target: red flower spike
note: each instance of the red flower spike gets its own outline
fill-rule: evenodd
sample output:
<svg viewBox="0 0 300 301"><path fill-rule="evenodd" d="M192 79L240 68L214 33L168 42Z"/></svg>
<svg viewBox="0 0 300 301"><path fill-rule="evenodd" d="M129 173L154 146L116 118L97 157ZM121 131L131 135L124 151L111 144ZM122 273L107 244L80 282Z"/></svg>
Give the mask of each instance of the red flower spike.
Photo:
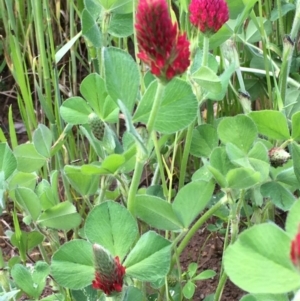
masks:
<svg viewBox="0 0 300 301"><path fill-rule="evenodd" d="M190 15L190 22L196 27L203 33L209 36L210 35L215 33L221 28L223 24L227 22L229 18L228 6L225 0L192 0L189 7Z"/></svg>
<svg viewBox="0 0 300 301"><path fill-rule="evenodd" d="M166 0L140 0L137 8L136 21L136 25L135 25L139 50L138 57L150 67L152 73L163 80L170 80L175 76L184 73L190 64L190 58L189 42L187 39L186 34L179 34L177 24L173 24L168 12L168 8Z"/></svg>
<svg viewBox="0 0 300 301"><path fill-rule="evenodd" d="M94 244L93 248L95 260L95 278L92 283L93 288L102 290L108 296L117 292L121 292L123 285L123 278L125 274L125 267L121 265L120 261L118 256L114 258L112 256L109 252L100 245Z"/></svg>
<svg viewBox="0 0 300 301"><path fill-rule="evenodd" d="M290 256L291 260L296 267L300 268L300 228L299 226L299 231L294 239L291 243Z"/></svg>

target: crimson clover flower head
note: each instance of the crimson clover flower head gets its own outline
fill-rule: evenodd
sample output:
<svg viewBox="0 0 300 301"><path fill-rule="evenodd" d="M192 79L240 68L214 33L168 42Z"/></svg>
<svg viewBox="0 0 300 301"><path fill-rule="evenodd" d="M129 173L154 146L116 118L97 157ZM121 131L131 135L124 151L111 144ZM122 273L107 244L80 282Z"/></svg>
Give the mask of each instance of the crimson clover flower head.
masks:
<svg viewBox="0 0 300 301"><path fill-rule="evenodd" d="M229 18L228 6L225 0L192 0L189 7L190 15L190 22L196 27L203 33L209 36L217 32L221 28L223 24L227 22Z"/></svg>
<svg viewBox="0 0 300 301"><path fill-rule="evenodd" d="M121 264L118 255L114 258L110 253L110 252L98 244L94 244L93 247L94 256L95 272L95 278L92 283L93 288L102 290L105 294L109 296L117 292L121 292L123 285L123 278L125 274L125 267Z"/></svg>
<svg viewBox="0 0 300 301"><path fill-rule="evenodd" d="M300 227L299 225L299 230L294 239L291 243L290 254L291 261L292 261L294 265L300 269Z"/></svg>
<svg viewBox="0 0 300 301"><path fill-rule="evenodd" d="M184 73L190 64L190 58L189 41L188 41L185 33L180 34L176 23L173 24L168 11L168 6L166 0L140 0L137 8L136 21L135 25L139 50L138 57L150 67L152 74L163 80L170 80L175 76Z"/></svg>

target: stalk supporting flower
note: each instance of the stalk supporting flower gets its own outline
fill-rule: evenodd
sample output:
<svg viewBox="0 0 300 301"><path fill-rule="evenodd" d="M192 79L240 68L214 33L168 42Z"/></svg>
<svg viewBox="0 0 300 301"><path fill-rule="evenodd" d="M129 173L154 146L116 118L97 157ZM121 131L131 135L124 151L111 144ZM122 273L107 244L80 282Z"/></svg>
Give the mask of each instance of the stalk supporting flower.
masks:
<svg viewBox="0 0 300 301"><path fill-rule="evenodd" d="M296 267L300 269L300 228L299 226L299 230L293 241L291 243L290 256L291 260Z"/></svg>
<svg viewBox="0 0 300 301"><path fill-rule="evenodd" d="M136 21L136 25L135 26L139 50L138 57L144 62L149 65L152 73L163 81L171 80L175 76L184 73L190 64L190 57L189 42L187 39L186 34L180 34L176 23L173 24L168 11L168 6L166 0L140 0L137 8Z"/></svg>
<svg viewBox="0 0 300 301"><path fill-rule="evenodd" d="M94 244L93 247L94 256L95 272L95 278L92 283L93 288L102 290L108 296L116 292L121 292L123 285L123 278L125 274L125 267L121 265L120 261L118 256L114 258L107 250L98 244Z"/></svg>
<svg viewBox="0 0 300 301"><path fill-rule="evenodd" d="M208 36L209 36L217 32L228 19L229 19L229 15L227 3L223 0L192 0L189 7L190 15L190 22L196 27L203 33Z"/></svg>

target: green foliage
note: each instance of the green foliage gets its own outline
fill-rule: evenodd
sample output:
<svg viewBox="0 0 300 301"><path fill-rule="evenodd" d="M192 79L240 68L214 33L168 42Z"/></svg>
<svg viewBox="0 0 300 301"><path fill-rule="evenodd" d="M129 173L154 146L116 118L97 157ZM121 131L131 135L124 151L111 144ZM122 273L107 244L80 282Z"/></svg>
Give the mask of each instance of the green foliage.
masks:
<svg viewBox="0 0 300 301"><path fill-rule="evenodd" d="M166 85L164 93L162 97L160 109L155 120L154 129L162 133L169 134L174 133L185 128L195 119L197 112L197 102L195 97L192 93L191 87L186 83L179 79L174 79ZM153 81L149 86L139 104L133 118L133 122L143 122L147 123L153 103L157 87L157 82Z"/></svg>
<svg viewBox="0 0 300 301"><path fill-rule="evenodd" d="M13 278L16 283L25 293L34 298L38 299L42 292L46 284L46 279L48 276L50 271L50 267L44 262L39 261L34 264L32 271L20 264L16 264L12 269L11 273Z"/></svg>
<svg viewBox="0 0 300 301"><path fill-rule="evenodd" d="M142 281L155 281L163 277L168 273L170 265L171 253L171 243L167 240L161 236L152 231L148 231L148 232L142 235L139 240L135 246L131 251L127 257L124 263L126 267L126 273L130 276ZM148 268L150 265L152 268Z"/></svg>
<svg viewBox="0 0 300 301"><path fill-rule="evenodd" d="M274 224L261 224L253 227L245 231L240 235L238 240L226 250L224 259L225 269L231 280L245 290L252 293L263 294L279 294L288 292L299 288L299 274L293 266L289 258L290 238L286 233ZM247 265L241 265L240 262L247 262ZM280 274L283 277L276 277ZM295 210L299 209L295 207Z"/></svg>
<svg viewBox="0 0 300 301"><path fill-rule="evenodd" d="M0 52L5 59L0 68L8 78L13 78L16 101L0 118L0 213L4 220L2 233L19 255L7 260L0 257L1 300L20 299L23 292L31 299L48 301L87 300L174 300L193 299L199 281L215 277L214 270L199 270L199 262L189 263L187 271L181 271L179 257L193 237L214 215L213 222L207 229L224 236L223 271L218 275L219 283L215 293L204 300L220 300L227 275L238 286L250 294L243 296L242 301L290 300L299 288L299 272L290 259L291 242L299 231L300 138L299 75L299 54L295 51L297 34L299 30L299 3L246 0L227 0L231 19L209 38L192 27L189 21L189 0L173 1L169 9L174 27L185 33L191 44L190 67L181 75L164 82L152 75L153 65L142 62L136 35L136 1L125 0L33 1L13 1L0 1L0 26L6 39ZM118 256L126 271L121 292L108 297L91 286L95 273L93 246L95 242L110 252L111 258ZM26 143L20 143L15 117L26 131ZM169 54L174 55L177 50L173 47L170 54L159 47L160 58L158 63L163 65ZM273 162L272 153L277 150L285 152L286 159ZM287 214L284 231L274 224L283 214ZM41 299L46 285L60 292ZM144 282L151 282L153 294L149 295ZM38 249L37 261L29 264L29 260ZM1 85L3 96L10 89ZM157 46L155 36L151 42L153 49ZM45 281L50 275L54 281Z"/></svg>
<svg viewBox="0 0 300 301"><path fill-rule="evenodd" d="M101 245L111 252L114 256L118 256L122 261L137 238L138 230L136 222L129 212L123 207L118 204L108 201L96 207L92 210L87 218L85 226L85 236L93 243L97 243Z"/></svg>

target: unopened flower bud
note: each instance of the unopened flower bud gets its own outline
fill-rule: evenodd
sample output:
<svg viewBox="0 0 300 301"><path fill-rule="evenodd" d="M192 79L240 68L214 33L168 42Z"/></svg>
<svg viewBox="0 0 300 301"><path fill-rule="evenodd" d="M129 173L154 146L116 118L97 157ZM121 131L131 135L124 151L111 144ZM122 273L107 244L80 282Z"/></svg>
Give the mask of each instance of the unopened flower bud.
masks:
<svg viewBox="0 0 300 301"><path fill-rule="evenodd" d="M99 140L100 140L103 138L105 127L104 122L99 118L97 114L93 113L90 113L88 117L89 124L90 124L93 135Z"/></svg>
<svg viewBox="0 0 300 301"><path fill-rule="evenodd" d="M268 153L271 165L274 167L280 167L290 159L290 154L287 152L282 148L278 147L273 147L275 148L270 149Z"/></svg>
<svg viewBox="0 0 300 301"><path fill-rule="evenodd" d="M175 287L178 282L178 278L174 275L168 275L167 278L168 286L172 288Z"/></svg>
<svg viewBox="0 0 300 301"><path fill-rule="evenodd" d="M94 256L95 274L95 278L92 283L93 288L102 290L106 295L110 295L116 292L121 292L123 285L123 278L125 274L125 267L122 266L119 260L119 257L113 257L108 250L97 244L94 244L93 247Z"/></svg>

